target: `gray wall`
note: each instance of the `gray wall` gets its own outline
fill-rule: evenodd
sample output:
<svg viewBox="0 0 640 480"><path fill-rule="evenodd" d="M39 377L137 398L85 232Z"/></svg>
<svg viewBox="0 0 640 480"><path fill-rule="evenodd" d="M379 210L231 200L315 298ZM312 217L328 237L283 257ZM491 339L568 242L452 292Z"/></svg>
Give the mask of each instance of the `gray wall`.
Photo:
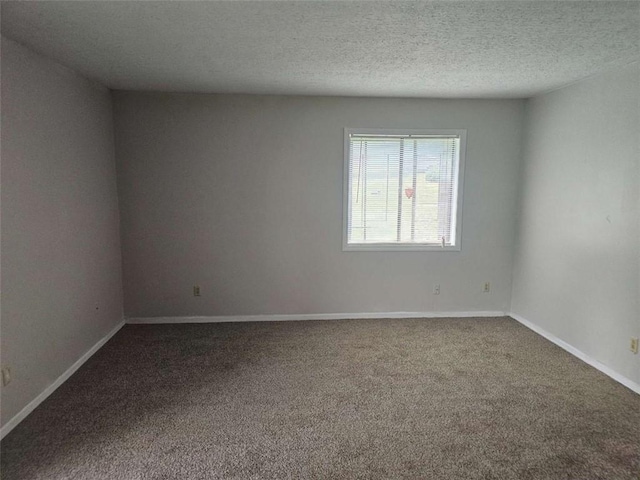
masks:
<svg viewBox="0 0 640 480"><path fill-rule="evenodd" d="M640 68L636 63L530 100L527 105L518 240L515 252L512 311L544 329L635 382L640 382L640 356L632 354L629 349L630 336L640 337L640 232L639 228L640 138Z"/></svg>
<svg viewBox="0 0 640 480"><path fill-rule="evenodd" d="M116 92L114 96L125 291L125 313L127 317L214 315L334 313L393 311L507 311L510 303L512 257L520 150L523 100L439 100L163 94ZM413 128L460 128L468 130L461 252L342 252L343 127ZM202 297L192 297L192 285L201 285ZM492 293L482 293L483 281L491 281ZM441 296L432 295L432 284L441 283Z"/></svg>
<svg viewBox="0 0 640 480"><path fill-rule="evenodd" d="M13 381L1 391L3 425L53 382L77 360L122 320L122 297L118 207L115 169L111 98L108 90L87 81L61 66L39 56L11 41L2 38L1 145L2 162L1 169L2 182L1 203L2 227L1 364L12 367Z"/></svg>

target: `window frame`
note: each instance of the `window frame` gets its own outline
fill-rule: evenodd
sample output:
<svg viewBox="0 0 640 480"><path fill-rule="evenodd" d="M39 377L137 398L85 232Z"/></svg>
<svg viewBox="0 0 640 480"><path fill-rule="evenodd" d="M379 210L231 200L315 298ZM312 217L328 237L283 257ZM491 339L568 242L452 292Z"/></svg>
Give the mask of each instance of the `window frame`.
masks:
<svg viewBox="0 0 640 480"><path fill-rule="evenodd" d="M464 179L466 152L466 129L390 129L368 128L344 128L344 154L343 177L343 240L342 251L434 251L440 252L453 251L461 251ZM409 136L414 135L425 136L454 135L460 138L457 182L454 185L454 197L456 201L455 212L452 208L452 215L455 215L455 245L443 246L435 244L419 243L364 243L348 244L348 223L351 200L349 193L350 142L351 135L359 135L394 135Z"/></svg>

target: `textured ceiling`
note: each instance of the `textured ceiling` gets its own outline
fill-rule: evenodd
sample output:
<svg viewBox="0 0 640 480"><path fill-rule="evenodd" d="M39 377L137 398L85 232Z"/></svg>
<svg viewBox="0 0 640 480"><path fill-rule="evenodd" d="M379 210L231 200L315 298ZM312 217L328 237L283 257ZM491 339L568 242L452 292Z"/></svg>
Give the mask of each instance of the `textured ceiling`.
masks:
<svg viewBox="0 0 640 480"><path fill-rule="evenodd" d="M202 2L112 1L92 2L78 1L2 1L2 33L114 89L204 92L423 97L525 97L575 81L613 66L637 60L640 55L640 1L424 1L420 2L376 1L363 2L313 1L282 2L260 1Z"/></svg>

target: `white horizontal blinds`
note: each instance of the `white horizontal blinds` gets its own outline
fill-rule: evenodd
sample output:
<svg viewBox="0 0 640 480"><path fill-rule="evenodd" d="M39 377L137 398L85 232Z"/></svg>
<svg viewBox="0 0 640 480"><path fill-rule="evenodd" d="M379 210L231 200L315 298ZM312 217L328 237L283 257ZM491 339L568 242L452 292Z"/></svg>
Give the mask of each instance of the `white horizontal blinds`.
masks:
<svg viewBox="0 0 640 480"><path fill-rule="evenodd" d="M455 201L454 197L459 145L459 136L350 135L348 237L348 243L400 243L435 244L449 246L455 241L454 218Z"/></svg>
<svg viewBox="0 0 640 480"><path fill-rule="evenodd" d="M392 243L397 241L398 206L401 201L398 194L401 165L402 148L400 139L392 138L377 138L369 137L363 138L351 137L350 146L350 186L349 243Z"/></svg>

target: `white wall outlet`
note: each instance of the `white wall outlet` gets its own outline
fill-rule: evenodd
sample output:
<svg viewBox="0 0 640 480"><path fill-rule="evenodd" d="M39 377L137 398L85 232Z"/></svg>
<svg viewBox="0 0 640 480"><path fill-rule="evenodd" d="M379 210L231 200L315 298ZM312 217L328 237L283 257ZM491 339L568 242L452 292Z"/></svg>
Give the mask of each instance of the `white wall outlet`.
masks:
<svg viewBox="0 0 640 480"><path fill-rule="evenodd" d="M433 288L433 294L435 295L439 295L440 293L440 286L439 284L435 284Z"/></svg>
<svg viewBox="0 0 640 480"><path fill-rule="evenodd" d="M7 386L11 381L11 368L9 367L4 367L6 368L2 368L1 372L2 380L2 384L3 386Z"/></svg>
<svg viewBox="0 0 640 480"><path fill-rule="evenodd" d="M490 282L485 282L483 286L483 292L485 293L489 293L491 291L491 287Z"/></svg>
<svg viewBox="0 0 640 480"><path fill-rule="evenodd" d="M638 354L639 350L639 338L631 338L630 347L631 352L635 353L633 354Z"/></svg>
<svg viewBox="0 0 640 480"><path fill-rule="evenodd" d="M199 285L194 285L193 288L193 295L197 297L201 296L200 287Z"/></svg>

